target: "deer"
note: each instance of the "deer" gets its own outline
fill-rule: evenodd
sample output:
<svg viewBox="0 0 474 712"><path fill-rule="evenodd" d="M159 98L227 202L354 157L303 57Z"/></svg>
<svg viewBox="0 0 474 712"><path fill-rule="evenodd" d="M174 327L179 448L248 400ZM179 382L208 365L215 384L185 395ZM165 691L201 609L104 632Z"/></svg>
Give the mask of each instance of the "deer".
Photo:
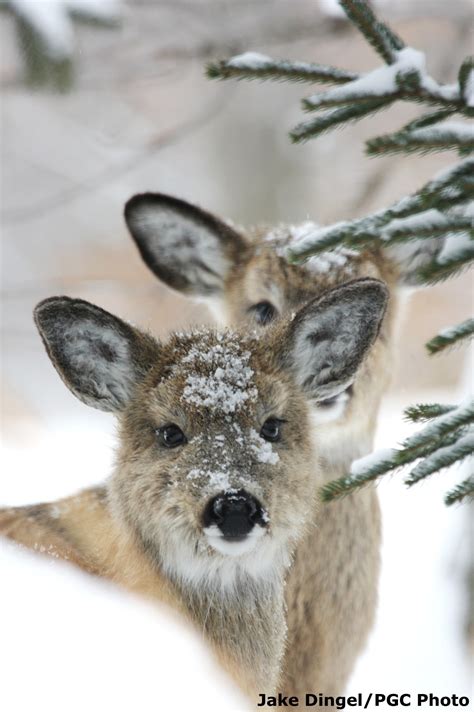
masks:
<svg viewBox="0 0 474 712"><path fill-rule="evenodd" d="M382 281L365 277L339 286L314 299L267 330L198 328L172 335L165 343L87 301L62 296L45 299L34 309L35 322L51 362L68 389L84 404L113 414L118 419L118 444L113 471L103 484L54 502L0 510L0 532L18 544L70 562L91 574L174 608L203 633L222 665L254 703L281 688L293 609L291 580L297 570L293 562L299 543L309 536L314 541L319 519L325 516L316 499L317 484L325 480L324 429L313 423L313 403L335 398L346 390L368 357L383 326L389 291ZM338 546L351 548L350 538Z"/></svg>
<svg viewBox="0 0 474 712"><path fill-rule="evenodd" d="M125 223L145 265L167 287L207 306L220 324L266 330L327 291L359 278L381 279L387 286L391 299L378 337L358 371L340 392L312 400L312 420L322 435L320 454L323 463L324 483L346 476L354 460L371 453L381 400L390 383L402 291L415 285L414 273L440 250L444 238L431 238L379 249L373 247L357 251L342 247L321 253L302 264L289 264L285 256L286 249L318 227L311 220L295 225L240 227L178 197L151 192L135 195L125 204ZM375 622L380 568L381 516L376 487L371 485L314 511L314 524L298 544L287 584L288 638L281 682L284 693L302 696L307 690L320 690L333 696L343 693Z"/></svg>

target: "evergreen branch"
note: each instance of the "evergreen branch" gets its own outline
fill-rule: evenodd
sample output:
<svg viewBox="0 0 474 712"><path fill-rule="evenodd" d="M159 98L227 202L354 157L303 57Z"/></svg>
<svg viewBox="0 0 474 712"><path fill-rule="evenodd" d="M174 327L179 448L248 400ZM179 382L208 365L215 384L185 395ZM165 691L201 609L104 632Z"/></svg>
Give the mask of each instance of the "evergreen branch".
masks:
<svg viewBox="0 0 474 712"><path fill-rule="evenodd" d="M468 115L473 116L474 114L474 56L470 56L463 61L458 74L458 81L459 83L461 96L465 103Z"/></svg>
<svg viewBox="0 0 474 712"><path fill-rule="evenodd" d="M404 451L414 450L418 451L420 448L424 448L434 442L438 444L441 439L462 427L474 423L474 399L466 405L461 405L449 412L439 416L427 425L422 430L407 438L403 444Z"/></svg>
<svg viewBox="0 0 474 712"><path fill-rule="evenodd" d="M457 407L452 405L432 404L417 404L419 405L410 406L405 409L404 412L405 419L414 422L421 422L433 419L452 411Z"/></svg>
<svg viewBox="0 0 474 712"><path fill-rule="evenodd" d="M340 4L347 16L366 38L372 46L382 57L387 64L392 64L395 60L395 53L404 47L403 41L386 25L378 20L369 5L365 0L339 0Z"/></svg>
<svg viewBox="0 0 474 712"><path fill-rule="evenodd" d="M322 134L328 130L349 122L357 121L366 116L377 112L392 103L393 99L391 96L387 98L366 100L332 110L312 120L298 124L290 133L291 140L295 143L301 143Z"/></svg>
<svg viewBox="0 0 474 712"><path fill-rule="evenodd" d="M340 222L328 227L318 229L311 235L300 240L287 249L287 260L292 263L299 263L320 252L342 244L357 248L364 247L368 242L379 239L382 231L387 224L396 219L401 219L434 208L440 210L453 207L454 204L466 202L474 196L474 158L468 158L450 168L424 186L412 195L401 199L388 208L356 220Z"/></svg>
<svg viewBox="0 0 474 712"><path fill-rule="evenodd" d="M344 91L339 91L332 89L319 93L303 99L302 106L305 111L313 111L322 108L327 108L339 106L343 106L347 104L357 104L370 101L386 99L390 99L390 103L398 99L402 98L400 92L396 89L387 88L375 94L368 91L362 92L357 86L357 80L343 86Z"/></svg>
<svg viewBox="0 0 474 712"><path fill-rule="evenodd" d="M465 459L474 453L474 432L472 431L461 436L455 443L442 447L437 447L435 452L428 456L417 465L413 469L405 481L408 486L412 486L430 475Z"/></svg>
<svg viewBox="0 0 474 712"><path fill-rule="evenodd" d="M376 480L383 475L389 474L421 458L426 458L442 448L447 450L458 443L465 436L466 428L461 426L458 430L445 436L418 449L411 448L382 450L352 463L350 474L326 484L319 491L320 499L324 502L329 502L345 495Z"/></svg>
<svg viewBox="0 0 474 712"><path fill-rule="evenodd" d="M414 277L418 284L433 285L445 280L457 274L459 274L470 266L474 259L474 239L468 244L463 246L463 248L446 258L441 262L435 260L420 268L414 273Z"/></svg>
<svg viewBox="0 0 474 712"><path fill-rule="evenodd" d="M451 446L457 442L460 430L441 439L431 443L418 450L411 449L395 449L383 450L353 462L349 475L340 478L326 484L320 490L320 498L326 502L347 494L377 479L381 476L394 471L423 457L429 456L443 446Z"/></svg>
<svg viewBox="0 0 474 712"><path fill-rule="evenodd" d="M446 505L450 506L450 505L461 502L466 496L470 501L474 500L474 476L470 476L455 487L449 491L447 493L444 500Z"/></svg>
<svg viewBox="0 0 474 712"><path fill-rule="evenodd" d="M462 341L474 338L474 319L470 318L459 324L443 331L438 334L425 345L430 355L436 354L446 349L458 344Z"/></svg>
<svg viewBox="0 0 474 712"><path fill-rule="evenodd" d="M439 220L414 221L409 218L404 220L396 220L385 229L381 238L385 247L396 243L422 239L429 239L439 236L443 236L449 233L462 232L473 232L473 218L469 216L449 216L439 213ZM425 211L415 216L415 218L421 218L429 211Z"/></svg>
<svg viewBox="0 0 474 712"><path fill-rule="evenodd" d="M411 121L400 130L403 132L410 131L435 124L448 118L459 110L456 108L447 108L428 113Z"/></svg>
<svg viewBox="0 0 474 712"><path fill-rule="evenodd" d="M356 73L321 64L301 62L295 62L287 60L275 60L269 57L248 52L231 58L227 60L209 63L206 68L206 73L209 78L225 80L232 78L236 79L285 81L317 83L343 84L358 78Z"/></svg>
<svg viewBox="0 0 474 712"><path fill-rule="evenodd" d="M426 153L442 150L451 150L455 149L461 151L465 154L474 151L474 131L468 126L461 123L450 123L437 126L427 126L409 131L403 130L393 134L383 136L367 141L367 155L406 153L419 151Z"/></svg>

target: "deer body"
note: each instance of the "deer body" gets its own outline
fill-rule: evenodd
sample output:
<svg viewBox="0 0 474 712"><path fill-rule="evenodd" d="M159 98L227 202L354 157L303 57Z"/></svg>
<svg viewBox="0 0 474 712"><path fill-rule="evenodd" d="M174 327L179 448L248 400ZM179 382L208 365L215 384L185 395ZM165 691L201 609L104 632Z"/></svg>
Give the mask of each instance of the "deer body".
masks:
<svg viewBox="0 0 474 712"><path fill-rule="evenodd" d="M341 248L312 258L304 265L289 265L284 256L285 248L314 228L313 223L247 231L238 229L197 207L166 195L142 194L131 199L124 210L127 225L145 263L158 278L170 287L192 298L205 301L222 323L261 328L286 318L311 300L354 279L374 278L383 280L389 288L390 302L379 336L354 378L347 381L347 388L333 397L313 402L313 419L320 436L320 458L324 482L346 475L353 461L371 452L380 402L390 380L397 311L397 292L400 283L410 283L412 271L424 261L428 261L441 244L439 239L423 240L401 248L375 249L358 252ZM374 488L368 488L323 507L313 517L306 534L299 542L286 589L289 637L280 686L285 694L303 696L307 691L318 690L331 696L342 693L374 622L378 588L381 527L378 499Z"/></svg>
<svg viewBox="0 0 474 712"><path fill-rule="evenodd" d="M260 334L203 330L174 336L164 345L88 302L59 297L43 301L35 311L36 322L52 362L69 389L84 403L118 415L119 445L114 472L104 488L97 487L56 503L0 511L0 531L20 543L75 563L91 573L109 578L132 590L171 604L203 631L225 667L255 702L260 694L274 694L282 679L291 680L283 663L288 625L290 645L305 644L296 630L312 601L313 576L301 576L299 557L314 540L314 524L319 522L315 498L324 467L324 439L313 425L310 403L337 397L351 383L379 332L386 305L386 288L378 280L363 279L333 290L308 304L293 317ZM325 670L322 662L312 660L303 679L312 680L311 668ZM288 574L297 542L303 542L289 579ZM344 549L344 542L332 552L337 561ZM324 520L322 530L330 537L333 532Z"/></svg>

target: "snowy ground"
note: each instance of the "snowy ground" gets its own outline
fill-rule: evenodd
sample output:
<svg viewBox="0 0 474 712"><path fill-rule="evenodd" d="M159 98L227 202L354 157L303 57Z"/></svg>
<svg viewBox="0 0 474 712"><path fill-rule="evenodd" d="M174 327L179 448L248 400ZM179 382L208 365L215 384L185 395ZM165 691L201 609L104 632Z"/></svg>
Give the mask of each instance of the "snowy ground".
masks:
<svg viewBox="0 0 474 712"><path fill-rule="evenodd" d="M2 673L0 708L14 712L32 709L54 711L87 709L92 695L97 702L96 709L130 710L186 709L199 710L241 710L246 707L215 669L198 641L169 615L55 562L46 562L1 545L0 560L2 586L0 666ZM443 491L460 475L455 471L407 492L397 477L380 486L384 523L383 568L378 619L366 653L360 660L347 692L432 692L436 694L469 694L468 657L462 637L466 595L463 578L466 543L467 510L461 508L447 509L442 502ZM4 446L0 502L19 504L58 497L99 481L111 466L114 430L109 418L93 413L79 420L53 421L25 447ZM376 446L391 446L413 428L401 420L402 401L391 398L384 404ZM454 394L423 394L422 399L449 402Z"/></svg>

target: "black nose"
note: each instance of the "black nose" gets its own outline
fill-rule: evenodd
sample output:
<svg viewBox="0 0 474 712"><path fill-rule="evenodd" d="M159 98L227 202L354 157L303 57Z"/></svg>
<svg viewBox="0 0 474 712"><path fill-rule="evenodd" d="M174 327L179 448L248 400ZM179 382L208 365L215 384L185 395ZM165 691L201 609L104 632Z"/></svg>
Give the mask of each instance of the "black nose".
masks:
<svg viewBox="0 0 474 712"><path fill-rule="evenodd" d="M203 522L204 528L215 525L220 529L225 538L234 541L242 540L253 528L255 524L265 525L264 512L258 501L251 495L244 490L240 490L233 493L227 493L218 495L208 502L203 514Z"/></svg>

